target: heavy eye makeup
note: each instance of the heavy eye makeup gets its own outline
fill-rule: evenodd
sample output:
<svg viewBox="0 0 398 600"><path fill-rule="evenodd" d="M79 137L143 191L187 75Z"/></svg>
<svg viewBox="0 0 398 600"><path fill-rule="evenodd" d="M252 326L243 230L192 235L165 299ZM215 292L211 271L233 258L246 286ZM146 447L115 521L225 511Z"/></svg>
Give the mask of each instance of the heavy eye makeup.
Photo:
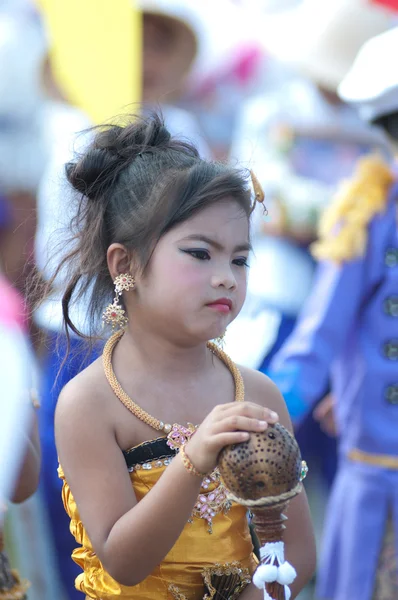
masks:
<svg viewBox="0 0 398 600"><path fill-rule="evenodd" d="M180 251L193 257L194 259L202 261L211 260L210 252L206 249L200 248L180 248ZM244 256L239 256L232 259L232 264L241 267L249 267L248 261L248 257Z"/></svg>

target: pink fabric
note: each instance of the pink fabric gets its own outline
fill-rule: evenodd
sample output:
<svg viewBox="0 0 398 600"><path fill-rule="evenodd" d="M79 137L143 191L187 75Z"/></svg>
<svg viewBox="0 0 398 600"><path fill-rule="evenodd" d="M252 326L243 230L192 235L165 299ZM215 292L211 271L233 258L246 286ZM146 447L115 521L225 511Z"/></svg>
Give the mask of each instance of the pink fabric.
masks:
<svg viewBox="0 0 398 600"><path fill-rule="evenodd" d="M26 333L27 331L27 321L26 306L22 297L18 291L13 288L6 278L0 275L0 323L10 327L15 327Z"/></svg>
<svg viewBox="0 0 398 600"><path fill-rule="evenodd" d="M229 62L223 65L199 83L198 84L194 94L199 97L205 96L213 91L221 82L230 81L236 82L240 87L250 85L257 72L257 68L264 57L264 51L254 44L247 44L236 49L235 53L231 57Z"/></svg>
<svg viewBox="0 0 398 600"><path fill-rule="evenodd" d="M397 11L398 11L398 0L371 0L371 3L380 5L387 8Z"/></svg>

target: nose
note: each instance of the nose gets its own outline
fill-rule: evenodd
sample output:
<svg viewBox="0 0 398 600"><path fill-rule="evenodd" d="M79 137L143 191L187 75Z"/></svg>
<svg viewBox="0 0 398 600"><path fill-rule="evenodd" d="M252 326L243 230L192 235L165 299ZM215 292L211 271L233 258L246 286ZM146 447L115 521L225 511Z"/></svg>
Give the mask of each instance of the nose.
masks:
<svg viewBox="0 0 398 600"><path fill-rule="evenodd" d="M211 286L215 289L222 287L228 290L235 290L237 286L236 279L230 267L226 267L225 269L217 271L217 273L213 273L211 280Z"/></svg>

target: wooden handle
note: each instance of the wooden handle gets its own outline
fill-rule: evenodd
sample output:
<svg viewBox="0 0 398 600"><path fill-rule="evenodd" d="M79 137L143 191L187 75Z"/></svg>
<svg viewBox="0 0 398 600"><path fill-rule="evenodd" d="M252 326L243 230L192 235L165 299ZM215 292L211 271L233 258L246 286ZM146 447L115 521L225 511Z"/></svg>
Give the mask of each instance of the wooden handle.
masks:
<svg viewBox="0 0 398 600"><path fill-rule="evenodd" d="M253 516L253 523L255 527L256 533L259 539L261 546L266 543L279 542L283 540L283 533L286 528L284 522L287 518L282 511L286 509L288 502L271 507L265 508L260 508L252 510ZM265 583L265 588L270 597L274 600L285 600L285 587L277 582ZM277 560L274 566L279 566Z"/></svg>

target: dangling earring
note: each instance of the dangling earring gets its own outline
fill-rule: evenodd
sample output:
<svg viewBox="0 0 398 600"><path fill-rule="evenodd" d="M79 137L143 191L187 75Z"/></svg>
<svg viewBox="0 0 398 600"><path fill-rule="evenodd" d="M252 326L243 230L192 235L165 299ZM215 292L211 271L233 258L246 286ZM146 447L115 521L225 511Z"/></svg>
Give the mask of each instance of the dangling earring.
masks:
<svg viewBox="0 0 398 600"><path fill-rule="evenodd" d="M213 340L221 350L223 349L225 342L226 331L223 331L225 332Z"/></svg>
<svg viewBox="0 0 398 600"><path fill-rule="evenodd" d="M133 289L135 285L135 280L130 274L121 274L116 277L114 281L115 292L115 296L112 304L109 304L104 311L102 318L104 323L112 326L112 329L119 328L123 328L128 324L128 319L125 315L125 311L120 304L119 298L122 294L123 291L128 291Z"/></svg>

